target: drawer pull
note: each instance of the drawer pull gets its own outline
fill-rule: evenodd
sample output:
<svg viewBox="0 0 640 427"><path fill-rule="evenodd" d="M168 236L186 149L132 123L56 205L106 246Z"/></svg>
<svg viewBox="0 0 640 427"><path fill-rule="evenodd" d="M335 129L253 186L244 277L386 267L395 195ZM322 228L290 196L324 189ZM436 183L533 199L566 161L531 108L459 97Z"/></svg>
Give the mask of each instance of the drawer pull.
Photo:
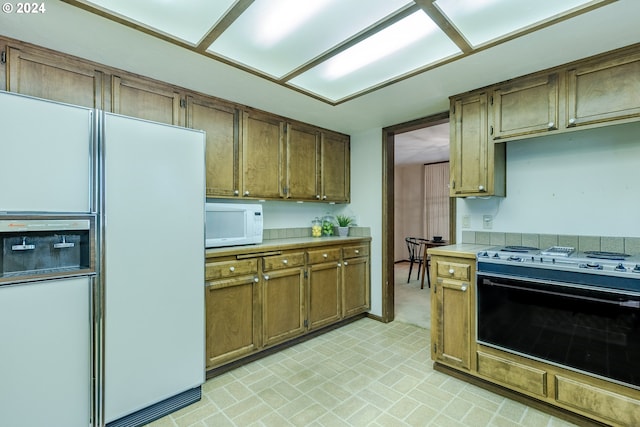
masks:
<svg viewBox="0 0 640 427"><path fill-rule="evenodd" d="M233 266L229 267L229 271L232 272L236 271L235 270L235 268L236 267Z"/></svg>
<svg viewBox="0 0 640 427"><path fill-rule="evenodd" d="M461 289L462 292L466 292L466 291L468 287L466 284L464 285L462 285L460 289Z"/></svg>
<svg viewBox="0 0 640 427"><path fill-rule="evenodd" d="M288 260L286 259L285 258L282 262L284 263L282 264L286 264L284 265L288 264Z"/></svg>
<svg viewBox="0 0 640 427"><path fill-rule="evenodd" d="M324 253L323 256L324 258L328 258L328 254Z"/></svg>
<svg viewBox="0 0 640 427"><path fill-rule="evenodd" d="M359 254L360 252L360 251L356 249L354 252L356 253L354 254Z"/></svg>
<svg viewBox="0 0 640 427"><path fill-rule="evenodd" d="M346 261L344 261L344 266L347 266L348 264L348 262Z"/></svg>
<svg viewBox="0 0 640 427"><path fill-rule="evenodd" d="M268 281L269 279L269 275L265 275L263 276L265 281Z"/></svg>
<svg viewBox="0 0 640 427"><path fill-rule="evenodd" d="M553 129L555 127L555 123L552 121L548 123L548 127L549 129Z"/></svg>
<svg viewBox="0 0 640 427"><path fill-rule="evenodd" d="M452 268L451 267L448 271L449 274L453 275L455 272L456 271Z"/></svg>
<svg viewBox="0 0 640 427"><path fill-rule="evenodd" d="M337 267L341 267L342 266L341 263L337 263Z"/></svg>
<svg viewBox="0 0 640 427"><path fill-rule="evenodd" d="M253 281L256 283L260 282L259 281L259 277L255 276Z"/></svg>

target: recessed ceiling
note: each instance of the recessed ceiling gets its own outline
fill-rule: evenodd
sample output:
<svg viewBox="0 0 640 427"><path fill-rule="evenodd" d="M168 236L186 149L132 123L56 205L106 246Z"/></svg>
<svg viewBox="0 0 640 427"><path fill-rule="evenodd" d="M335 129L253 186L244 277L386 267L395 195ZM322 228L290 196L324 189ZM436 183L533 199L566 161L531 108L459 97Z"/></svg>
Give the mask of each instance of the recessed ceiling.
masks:
<svg viewBox="0 0 640 427"><path fill-rule="evenodd" d="M466 0L214 0L136 0L62 0L67 3L84 9L208 57L231 65L333 105L339 104L424 72L582 14L617 0Z"/></svg>

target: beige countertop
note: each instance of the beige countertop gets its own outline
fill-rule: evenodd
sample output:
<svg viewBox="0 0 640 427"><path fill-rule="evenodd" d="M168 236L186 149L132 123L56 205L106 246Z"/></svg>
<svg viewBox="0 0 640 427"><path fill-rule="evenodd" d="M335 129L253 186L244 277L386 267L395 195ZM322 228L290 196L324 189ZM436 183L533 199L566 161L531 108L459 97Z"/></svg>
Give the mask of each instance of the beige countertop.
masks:
<svg viewBox="0 0 640 427"><path fill-rule="evenodd" d="M319 247L331 245L342 245L350 243L354 244L371 241L371 237L361 237L363 236L347 237L332 236L330 237L313 237L291 238L264 240L261 244L237 246L214 248L205 249L205 257L219 256L223 256L269 252L281 250L295 249L298 247Z"/></svg>
<svg viewBox="0 0 640 427"><path fill-rule="evenodd" d="M476 244L458 243L460 244L455 244L430 248L426 251L429 255L461 257L466 258L476 258L476 254L481 251L495 246L496 245Z"/></svg>

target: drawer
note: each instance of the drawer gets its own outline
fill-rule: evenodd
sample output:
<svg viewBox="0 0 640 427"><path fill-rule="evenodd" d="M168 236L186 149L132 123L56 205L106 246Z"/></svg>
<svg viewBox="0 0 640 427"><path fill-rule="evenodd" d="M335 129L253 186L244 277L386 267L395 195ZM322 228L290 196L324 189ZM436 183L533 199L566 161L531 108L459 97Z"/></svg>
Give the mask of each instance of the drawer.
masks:
<svg viewBox="0 0 640 427"><path fill-rule="evenodd" d="M343 248L343 258L348 259L348 258L363 257L369 255L369 245L359 245L355 246L347 247Z"/></svg>
<svg viewBox="0 0 640 427"><path fill-rule="evenodd" d="M632 398L569 378L559 376L555 376L556 394L556 399L559 403L586 413L601 417L607 420L612 421L617 425L632 426L636 426L640 425L640 401Z"/></svg>
<svg viewBox="0 0 640 427"><path fill-rule="evenodd" d="M304 252L293 253L284 255L270 256L263 258L263 270L268 271L288 268L304 266L305 263Z"/></svg>
<svg viewBox="0 0 640 427"><path fill-rule="evenodd" d="M511 360L478 351L477 353L478 373L484 376L492 379L503 385L506 385L519 391L523 391L543 397L547 397L546 382L547 375L545 371L524 365Z"/></svg>
<svg viewBox="0 0 640 427"><path fill-rule="evenodd" d="M308 259L309 264L316 264L326 262L330 262L339 261L341 257L341 248L328 248L324 249L309 251L307 251Z"/></svg>
<svg viewBox="0 0 640 427"><path fill-rule="evenodd" d="M257 274L257 259L253 259L239 260L235 260L223 262L205 263L205 280L209 281L218 279L251 274Z"/></svg>
<svg viewBox="0 0 640 427"><path fill-rule="evenodd" d="M436 268L437 276L445 278L451 278L459 280L470 280L470 274L471 266L467 264L457 263L446 261L439 261L439 259L436 263Z"/></svg>

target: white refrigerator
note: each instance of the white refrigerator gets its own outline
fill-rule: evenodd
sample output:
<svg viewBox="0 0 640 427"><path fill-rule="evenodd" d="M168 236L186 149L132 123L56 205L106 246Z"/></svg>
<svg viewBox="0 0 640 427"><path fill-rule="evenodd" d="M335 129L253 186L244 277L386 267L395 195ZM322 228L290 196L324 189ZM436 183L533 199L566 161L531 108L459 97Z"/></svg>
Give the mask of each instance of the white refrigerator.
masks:
<svg viewBox="0 0 640 427"><path fill-rule="evenodd" d="M104 291L104 416L107 426L140 425L200 399L200 387L205 377L204 322L204 262L205 138L203 132L140 120L103 112L99 142L100 162L100 197L102 256L101 280Z"/></svg>

